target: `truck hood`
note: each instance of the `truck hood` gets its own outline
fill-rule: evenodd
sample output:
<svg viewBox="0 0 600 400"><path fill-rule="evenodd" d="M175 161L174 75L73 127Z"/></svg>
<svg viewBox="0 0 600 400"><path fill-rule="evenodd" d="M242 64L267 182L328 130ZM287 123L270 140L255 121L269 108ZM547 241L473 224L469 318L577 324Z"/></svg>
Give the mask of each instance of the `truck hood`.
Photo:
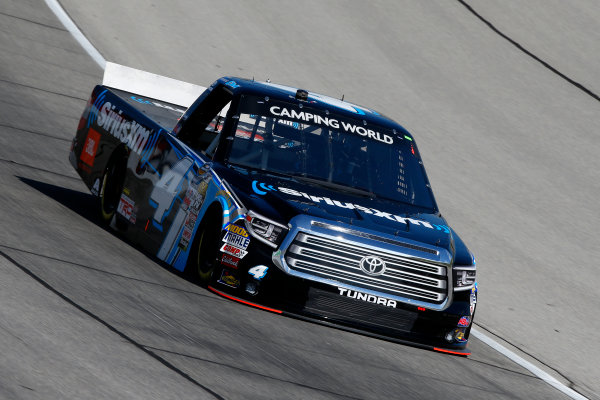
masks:
<svg viewBox="0 0 600 400"><path fill-rule="evenodd" d="M303 214L362 228L443 248L454 254L453 234L439 213L430 211L408 204L364 195L349 188L331 186L326 183L318 183L303 179L238 168L220 166L213 169L229 184L246 208L285 224L296 215Z"/></svg>

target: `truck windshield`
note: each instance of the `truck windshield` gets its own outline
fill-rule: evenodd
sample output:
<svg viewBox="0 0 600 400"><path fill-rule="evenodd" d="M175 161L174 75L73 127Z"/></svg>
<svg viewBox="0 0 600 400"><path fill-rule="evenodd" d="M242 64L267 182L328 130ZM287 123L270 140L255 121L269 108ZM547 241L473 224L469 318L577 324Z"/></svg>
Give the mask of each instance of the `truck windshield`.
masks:
<svg viewBox="0 0 600 400"><path fill-rule="evenodd" d="M310 103L298 104L251 96L243 96L240 103L237 122L228 156L228 163L248 168L278 173L308 179L313 183L358 190L375 197L398 201L429 209L435 209L433 198L426 182L416 149L411 139L400 134L395 134L388 128L367 123L363 120L350 118L310 107Z"/></svg>

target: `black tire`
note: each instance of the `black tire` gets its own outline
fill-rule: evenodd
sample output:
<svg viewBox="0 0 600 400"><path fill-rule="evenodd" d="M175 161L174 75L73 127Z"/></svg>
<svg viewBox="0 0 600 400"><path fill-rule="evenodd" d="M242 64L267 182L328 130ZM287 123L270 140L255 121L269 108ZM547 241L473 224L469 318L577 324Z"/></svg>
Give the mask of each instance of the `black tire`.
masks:
<svg viewBox="0 0 600 400"><path fill-rule="evenodd" d="M102 179L99 198L99 205L100 217L105 224L110 224L118 205L123 188L126 166L126 158L121 154L115 153L106 166Z"/></svg>
<svg viewBox="0 0 600 400"><path fill-rule="evenodd" d="M203 221L196 235L194 250L191 254L186 270L190 275L198 280L201 284L206 285L210 283L218 265L219 247L222 231L220 218L212 217ZM212 215L222 216L216 212ZM214 211L209 209L207 213Z"/></svg>

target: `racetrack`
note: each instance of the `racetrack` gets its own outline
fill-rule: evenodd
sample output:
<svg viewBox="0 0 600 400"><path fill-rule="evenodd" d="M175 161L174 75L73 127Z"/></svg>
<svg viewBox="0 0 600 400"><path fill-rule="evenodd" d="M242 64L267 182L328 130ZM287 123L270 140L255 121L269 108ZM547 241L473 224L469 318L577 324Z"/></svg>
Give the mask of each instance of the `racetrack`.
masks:
<svg viewBox="0 0 600 400"><path fill-rule="evenodd" d="M600 254L597 242L600 220L595 208L600 189L597 128L600 118L598 69L600 10L595 2L497 2L477 0L466 2L497 29L529 51L529 55L492 29L459 1L262 3L178 1L164 3L64 0L60 3L107 60L206 86L219 76L230 74L294 85L376 108L402 123L417 139L442 212L478 257L480 294L476 321L482 330L512 344L526 357L587 397L600 399L597 363L600 358L596 260ZM362 398L566 398L563 394L474 338L469 346L473 354L465 359L421 350L270 314L224 300L188 282L97 224L92 198L67 161L68 149L87 97L103 74L41 0L4 0L0 5L0 103L1 232L0 237L0 398Z"/></svg>

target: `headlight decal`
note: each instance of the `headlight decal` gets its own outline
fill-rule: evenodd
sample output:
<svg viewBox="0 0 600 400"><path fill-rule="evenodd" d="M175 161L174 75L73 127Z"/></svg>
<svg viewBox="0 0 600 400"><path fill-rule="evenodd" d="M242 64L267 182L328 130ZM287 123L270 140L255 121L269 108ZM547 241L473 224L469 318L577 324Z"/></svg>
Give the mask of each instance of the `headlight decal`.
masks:
<svg viewBox="0 0 600 400"><path fill-rule="evenodd" d="M249 211L246 216L245 221L246 229L253 237L266 244L274 248L278 247L289 230L288 227L252 211Z"/></svg>
<svg viewBox="0 0 600 400"><path fill-rule="evenodd" d="M464 266L466 265L461 265L457 266L454 266L453 269L454 291L461 291L468 290L472 289L476 281L476 266L474 265Z"/></svg>

